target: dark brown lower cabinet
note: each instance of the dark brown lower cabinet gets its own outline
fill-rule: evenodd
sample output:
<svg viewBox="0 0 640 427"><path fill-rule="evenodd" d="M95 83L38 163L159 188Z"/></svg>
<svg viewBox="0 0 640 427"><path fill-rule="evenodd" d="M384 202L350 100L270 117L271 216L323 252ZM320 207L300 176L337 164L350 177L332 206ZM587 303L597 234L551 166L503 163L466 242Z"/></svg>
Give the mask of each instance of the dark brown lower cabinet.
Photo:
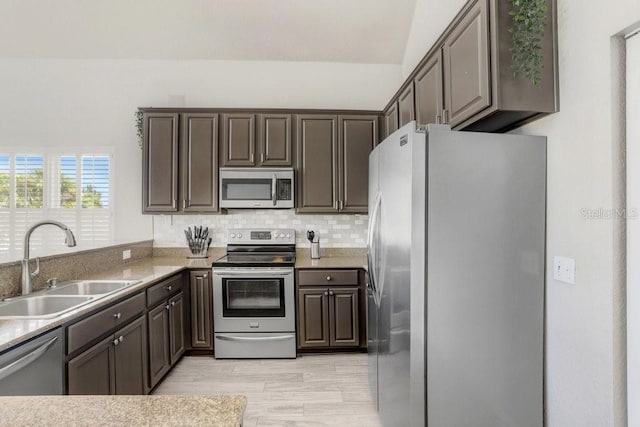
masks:
<svg viewBox="0 0 640 427"><path fill-rule="evenodd" d="M68 366L68 393L72 395L105 395L109 394L138 395L146 394L146 323L143 315L129 324L69 361Z"/></svg>
<svg viewBox="0 0 640 427"><path fill-rule="evenodd" d="M182 291L173 297L157 306L148 312L149 366L149 385L152 389L179 359L185 350L184 339L184 314L183 295Z"/></svg>
<svg viewBox="0 0 640 427"><path fill-rule="evenodd" d="M319 287L312 287L308 288L300 288L298 292L298 347L303 348L358 347L360 343L359 320L360 315L358 302L360 289L356 287L333 288Z"/></svg>
<svg viewBox="0 0 640 427"><path fill-rule="evenodd" d="M212 297L212 287L210 270L190 271L190 313L191 349L208 350L213 349L213 315L212 308L213 304Z"/></svg>

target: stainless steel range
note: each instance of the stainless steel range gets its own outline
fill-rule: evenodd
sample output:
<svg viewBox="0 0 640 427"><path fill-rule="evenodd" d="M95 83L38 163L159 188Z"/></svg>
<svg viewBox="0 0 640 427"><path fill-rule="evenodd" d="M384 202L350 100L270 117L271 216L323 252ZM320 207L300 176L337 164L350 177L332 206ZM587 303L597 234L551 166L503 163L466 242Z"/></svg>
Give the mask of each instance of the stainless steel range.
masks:
<svg viewBox="0 0 640 427"><path fill-rule="evenodd" d="M213 294L215 358L296 358L294 269L295 261L295 229L235 229L228 231L227 254L213 263Z"/></svg>

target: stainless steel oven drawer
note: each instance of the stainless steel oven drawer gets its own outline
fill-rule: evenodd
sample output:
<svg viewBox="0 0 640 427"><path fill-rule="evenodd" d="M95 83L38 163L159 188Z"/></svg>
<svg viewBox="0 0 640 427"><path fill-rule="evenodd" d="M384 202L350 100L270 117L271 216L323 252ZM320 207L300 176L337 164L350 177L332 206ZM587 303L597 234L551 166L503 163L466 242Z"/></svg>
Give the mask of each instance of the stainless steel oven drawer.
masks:
<svg viewBox="0 0 640 427"><path fill-rule="evenodd" d="M294 332L287 332L279 333L215 333L214 337L215 341L215 358L296 358L296 337Z"/></svg>

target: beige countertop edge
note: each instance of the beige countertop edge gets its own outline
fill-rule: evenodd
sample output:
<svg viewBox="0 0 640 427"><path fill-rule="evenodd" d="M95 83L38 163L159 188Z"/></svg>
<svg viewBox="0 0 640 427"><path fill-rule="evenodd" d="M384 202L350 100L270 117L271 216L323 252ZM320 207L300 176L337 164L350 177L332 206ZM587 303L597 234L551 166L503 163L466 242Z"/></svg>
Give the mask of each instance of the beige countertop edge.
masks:
<svg viewBox="0 0 640 427"><path fill-rule="evenodd" d="M245 396L235 395L215 395L213 396L18 396L0 397L0 426L29 426L38 425L57 426L84 425L119 426L123 425L204 426L212 425L234 427L241 426L247 400Z"/></svg>
<svg viewBox="0 0 640 427"><path fill-rule="evenodd" d="M205 259L191 259L175 257L157 257L147 258L88 276L83 279L106 280L140 280L139 283L65 313L58 317L47 319L14 319L0 320L0 353L12 347L60 326L70 322L76 318L140 291L152 284L179 272L185 269L209 269L216 256ZM307 257L297 256L295 268L361 268L366 269L366 256L347 257L343 256L327 256L314 261Z"/></svg>

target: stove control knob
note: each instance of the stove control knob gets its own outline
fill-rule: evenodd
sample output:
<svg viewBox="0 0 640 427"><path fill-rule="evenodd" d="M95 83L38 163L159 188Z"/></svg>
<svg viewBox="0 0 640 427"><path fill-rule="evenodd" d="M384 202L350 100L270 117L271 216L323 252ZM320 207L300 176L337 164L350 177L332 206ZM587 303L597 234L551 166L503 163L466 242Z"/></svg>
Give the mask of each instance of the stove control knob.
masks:
<svg viewBox="0 0 640 427"><path fill-rule="evenodd" d="M241 239L242 238L242 234L240 233L237 234L238 239Z"/></svg>
<svg viewBox="0 0 640 427"><path fill-rule="evenodd" d="M232 239L236 237L236 234L235 233L231 233L230 236Z"/></svg>
<svg viewBox="0 0 640 427"><path fill-rule="evenodd" d="M291 237L292 236L288 233L286 236L287 239L290 239Z"/></svg>
<svg viewBox="0 0 640 427"><path fill-rule="evenodd" d="M280 233L279 236L280 238L284 238L286 236L282 233Z"/></svg>

